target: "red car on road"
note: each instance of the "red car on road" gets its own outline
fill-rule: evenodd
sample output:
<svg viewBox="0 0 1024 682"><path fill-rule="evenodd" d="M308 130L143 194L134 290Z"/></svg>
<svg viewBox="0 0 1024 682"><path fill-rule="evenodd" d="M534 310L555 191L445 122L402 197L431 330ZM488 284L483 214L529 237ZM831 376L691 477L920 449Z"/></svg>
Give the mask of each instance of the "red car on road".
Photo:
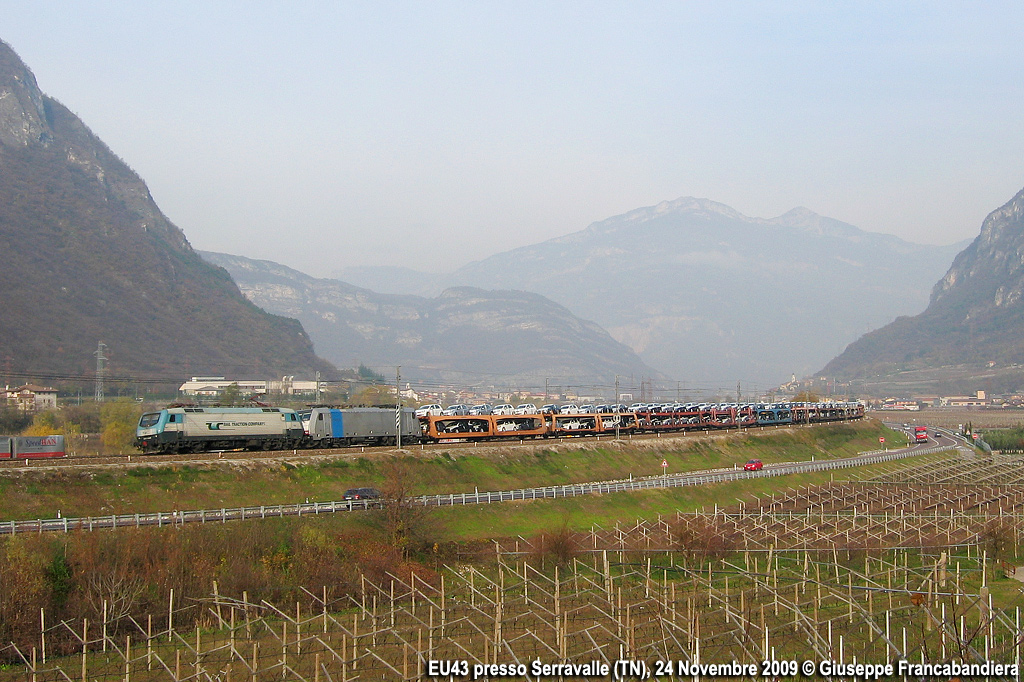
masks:
<svg viewBox="0 0 1024 682"><path fill-rule="evenodd" d="M743 467L745 471L758 471L762 469L764 465L762 461L758 459L752 459L745 463Z"/></svg>

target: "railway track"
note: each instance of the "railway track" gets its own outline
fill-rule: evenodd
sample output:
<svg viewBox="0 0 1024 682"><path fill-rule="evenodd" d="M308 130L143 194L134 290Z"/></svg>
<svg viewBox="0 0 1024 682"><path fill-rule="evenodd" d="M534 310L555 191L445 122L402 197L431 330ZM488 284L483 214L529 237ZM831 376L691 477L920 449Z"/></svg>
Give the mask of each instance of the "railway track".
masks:
<svg viewBox="0 0 1024 682"><path fill-rule="evenodd" d="M200 464L230 461L277 460L306 460L312 458L363 455L381 455L396 452L394 445L380 446L356 446L343 448L251 451L243 450L220 450L198 453L147 454L139 453L100 456L71 454L59 459L22 459L0 460L0 474L6 471L27 469L38 470L57 470L74 467L93 466L138 466L158 464ZM614 435L581 435L543 438L415 444L403 448L402 452L439 451L468 451L499 447L541 447L553 444L615 442ZM644 442L670 439L719 438L748 433L769 433L776 430L815 428L829 423L817 424L798 424L779 426L761 426L739 429L661 432L625 434L618 440L625 442Z"/></svg>

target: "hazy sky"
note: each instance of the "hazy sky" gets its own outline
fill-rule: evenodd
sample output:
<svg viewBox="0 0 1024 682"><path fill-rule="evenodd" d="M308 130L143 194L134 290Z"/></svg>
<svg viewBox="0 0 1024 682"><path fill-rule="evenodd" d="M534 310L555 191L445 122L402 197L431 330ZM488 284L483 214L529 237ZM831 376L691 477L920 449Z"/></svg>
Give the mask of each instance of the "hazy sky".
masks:
<svg viewBox="0 0 1024 682"><path fill-rule="evenodd" d="M1024 187L1024 2L383 2L121 2L0 0L0 33L34 72L42 90L68 106L146 180L159 205L197 248L272 259L321 277L346 265L402 265L440 272L499 251L579 230L596 220L685 195L712 198L751 216L773 217L799 205L858 226L924 243L949 243L977 235L983 217Z"/></svg>

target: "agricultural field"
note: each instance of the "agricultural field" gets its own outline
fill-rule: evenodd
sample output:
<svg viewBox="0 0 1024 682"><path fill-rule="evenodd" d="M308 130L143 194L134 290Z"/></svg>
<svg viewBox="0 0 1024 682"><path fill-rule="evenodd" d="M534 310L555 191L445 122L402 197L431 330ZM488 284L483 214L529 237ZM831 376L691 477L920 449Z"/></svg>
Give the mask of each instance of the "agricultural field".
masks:
<svg viewBox="0 0 1024 682"><path fill-rule="evenodd" d="M916 412L895 411L887 412L877 411L872 413L873 417L892 423L910 423L954 429L961 425L972 424L976 429L1009 428L1024 425L1024 410L1020 409L941 408L926 408Z"/></svg>
<svg viewBox="0 0 1024 682"><path fill-rule="evenodd" d="M73 534L62 540L32 536L6 540L0 558L0 619L5 662L0 679L277 680L420 679L429 673L448 678L431 660L466 666L469 680L476 665L526 666L511 677L537 679L544 665L587 665L608 680L618 661L627 661L626 677L691 677L690 664L755 665L756 676L790 676L791 666L866 663L1017 662L1020 655L1021 584L1015 578L1024 508L1019 458L982 456L964 448L845 473L737 481L713 486L437 510L425 514L370 512L332 519L279 519L240 524ZM737 460L746 447L756 447L761 458L784 457L791 451L777 443L745 442L689 443L704 455L694 469ZM560 457L580 454L552 452L537 480L566 477ZM807 455L823 456L803 434L778 434ZM876 427L867 424L849 440L877 441ZM474 475L490 481L487 466L473 461ZM647 460L632 452L620 466L633 467ZM841 442L842 436L822 431L816 438ZM500 461L492 466L524 467L525 462ZM507 676L477 668L483 678ZM775 661L775 670L760 670L764 660ZM452 465L447 477L466 472Z"/></svg>

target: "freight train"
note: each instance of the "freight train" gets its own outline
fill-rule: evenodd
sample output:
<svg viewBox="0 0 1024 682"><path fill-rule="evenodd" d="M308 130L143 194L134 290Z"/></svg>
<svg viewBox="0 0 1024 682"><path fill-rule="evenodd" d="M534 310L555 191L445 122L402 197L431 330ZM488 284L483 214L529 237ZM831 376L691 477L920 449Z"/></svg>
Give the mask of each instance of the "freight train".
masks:
<svg viewBox="0 0 1024 682"><path fill-rule="evenodd" d="M864 406L857 402L813 403L658 405L639 410L610 413L440 416L432 415L416 418L413 408L403 408L400 418L396 409L317 407L301 411L270 407L172 407L144 414L139 421L135 444L143 452L180 453L243 449L262 450L348 447L356 445L394 445L400 437L402 444L536 438L673 431L704 430L815 423L863 418Z"/></svg>

